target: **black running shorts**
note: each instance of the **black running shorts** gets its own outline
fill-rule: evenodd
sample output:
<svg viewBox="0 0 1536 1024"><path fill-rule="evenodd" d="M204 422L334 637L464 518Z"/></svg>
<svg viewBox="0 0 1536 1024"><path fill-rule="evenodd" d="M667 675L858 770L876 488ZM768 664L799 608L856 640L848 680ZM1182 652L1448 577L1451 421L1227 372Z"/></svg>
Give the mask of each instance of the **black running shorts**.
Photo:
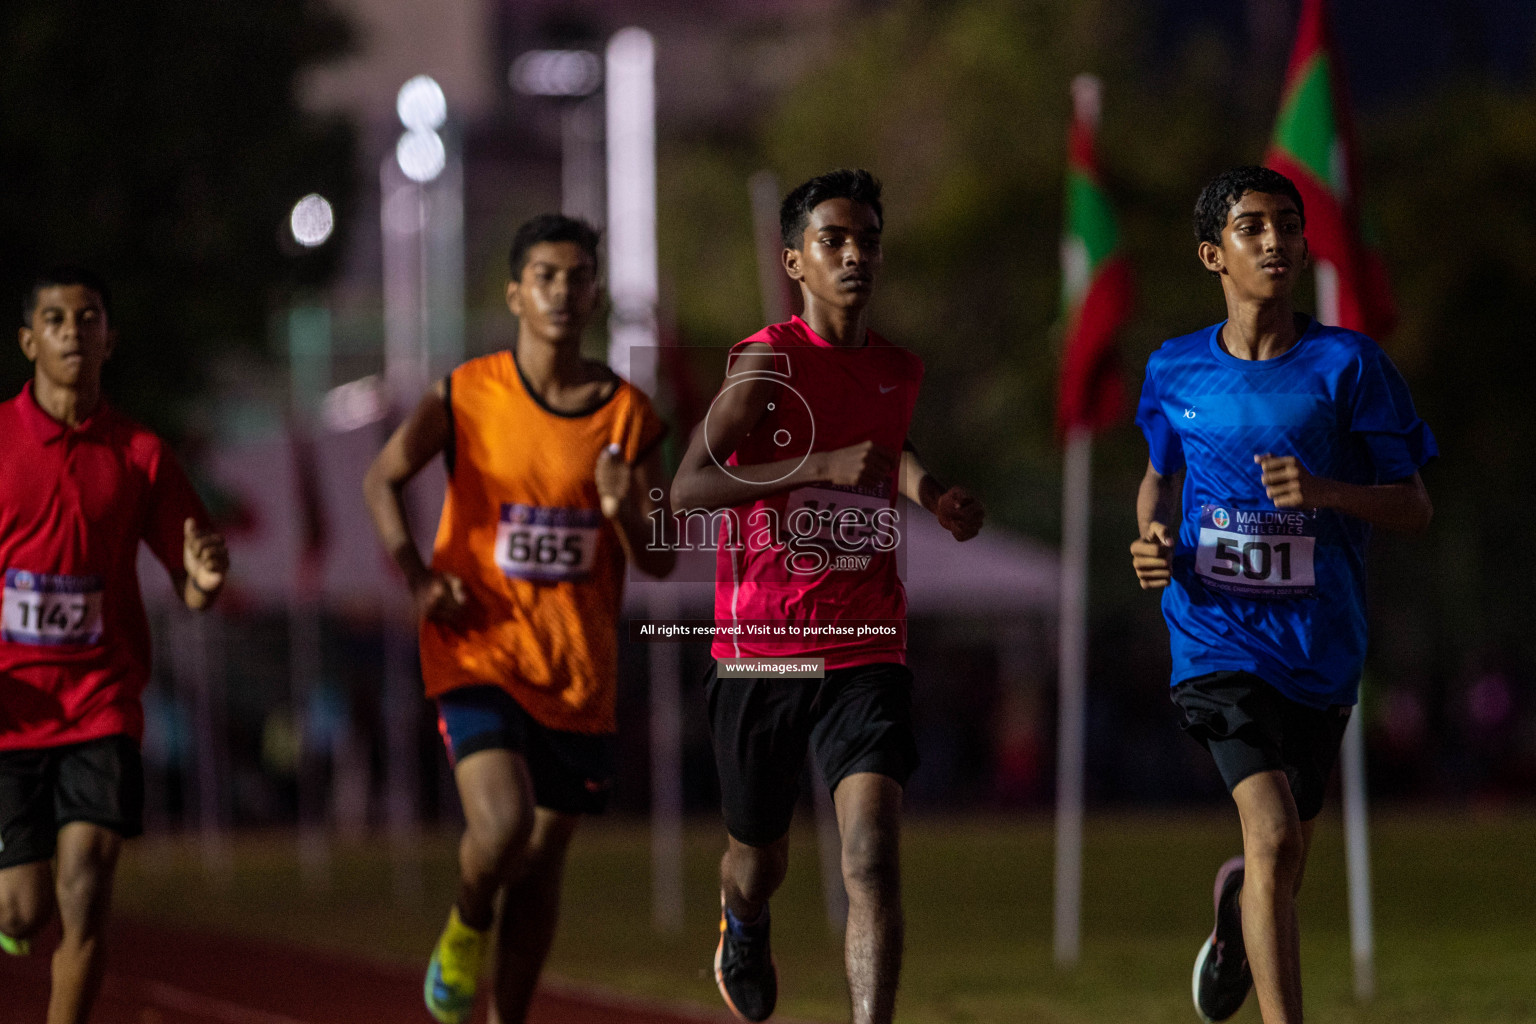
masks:
<svg viewBox="0 0 1536 1024"><path fill-rule="evenodd" d="M67 823L81 821L95 824L129 838L141 835L144 798L144 778L141 754L137 742L122 734L58 747L0 751L0 869L53 858L58 831Z"/></svg>
<svg viewBox="0 0 1536 1024"><path fill-rule="evenodd" d="M439 726L451 763L455 764L467 757L485 749L507 749L521 754L527 762L537 806L568 814L597 814L606 809L615 776L612 734L588 734L551 729L539 723L506 691L497 686L481 685L450 690L438 698Z"/></svg>
<svg viewBox="0 0 1536 1024"><path fill-rule="evenodd" d="M740 678L719 679L712 663L705 679L708 709L727 829L740 843L767 847L787 833L799 792L798 782L809 745L830 791L849 775L866 771L884 775L904 786L919 762L911 718L912 675L905 665L878 663L827 670L824 679Z"/></svg>
<svg viewBox="0 0 1536 1024"><path fill-rule="evenodd" d="M1182 713L1182 728L1210 751L1229 792L1250 775L1273 770L1285 771L1301 821L1310 821L1320 813L1352 707L1335 705L1319 709L1290 700L1261 678L1245 672L1222 671L1184 681L1173 687L1171 697Z"/></svg>

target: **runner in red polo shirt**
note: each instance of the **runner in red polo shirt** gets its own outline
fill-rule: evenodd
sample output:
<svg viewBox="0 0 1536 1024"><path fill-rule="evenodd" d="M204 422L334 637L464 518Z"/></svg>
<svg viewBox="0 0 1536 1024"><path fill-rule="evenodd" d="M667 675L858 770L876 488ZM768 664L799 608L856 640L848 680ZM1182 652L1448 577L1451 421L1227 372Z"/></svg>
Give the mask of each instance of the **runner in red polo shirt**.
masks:
<svg viewBox="0 0 1536 1024"><path fill-rule="evenodd" d="M57 906L63 934L54 958L49 1024L86 1021L103 972L102 935L121 841L140 833L143 801L141 693L149 677L150 637L135 570L138 544L147 542L190 609L208 608L224 581L228 559L222 536L207 529L208 515L171 453L157 436L114 410L101 396L101 370L117 339L109 324L107 285L95 275L79 268L61 268L36 278L24 302L20 346L34 366L34 377L18 396L0 405L0 436L6 439L0 466L0 569L3 573L3 617L0 621L0 949L20 955Z"/></svg>

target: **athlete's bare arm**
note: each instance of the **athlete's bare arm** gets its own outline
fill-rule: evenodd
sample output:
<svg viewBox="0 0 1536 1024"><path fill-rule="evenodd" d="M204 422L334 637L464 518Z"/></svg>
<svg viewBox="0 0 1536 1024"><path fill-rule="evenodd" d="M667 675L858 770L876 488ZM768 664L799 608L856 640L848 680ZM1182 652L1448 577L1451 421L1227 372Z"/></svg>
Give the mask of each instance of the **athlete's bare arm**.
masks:
<svg viewBox="0 0 1536 1024"><path fill-rule="evenodd" d="M984 520L985 512L981 503L963 487L946 488L923 467L914 449L907 447L901 452L900 485L902 494L935 515L941 526L950 531L957 541L965 541L977 536Z"/></svg>
<svg viewBox="0 0 1536 1024"><path fill-rule="evenodd" d="M1157 472L1150 459L1137 496L1138 539L1130 545L1134 568L1142 589L1159 589L1167 586L1171 578L1171 556L1175 533L1172 524L1176 522L1177 474L1165 476Z"/></svg>
<svg viewBox="0 0 1536 1024"><path fill-rule="evenodd" d="M632 465L624 461L616 446L611 446L600 454L594 472L603 514L614 523L619 542L629 562L651 577L662 578L670 574L676 562L676 552L669 547L658 550L649 546L650 524L649 518L657 508L666 508L666 498L659 451L653 451L639 463ZM660 501L652 497L653 492L660 493Z"/></svg>
<svg viewBox="0 0 1536 1024"><path fill-rule="evenodd" d="M446 447L451 427L447 414L443 385L439 380L391 436L364 476L363 493L377 534L405 576L419 615L450 625L461 623L469 610L469 593L463 581L453 574L434 572L423 561L407 525L402 493L407 482Z"/></svg>
<svg viewBox="0 0 1536 1024"><path fill-rule="evenodd" d="M212 530L202 531L193 519L189 518L184 521L183 569L186 577L181 581L180 588L185 607L198 612L211 606L225 582L229 561L225 540L221 533Z"/></svg>
<svg viewBox="0 0 1536 1024"><path fill-rule="evenodd" d="M1356 485L1311 475L1295 456L1254 455L1269 497L1278 508L1330 508L1383 528L1407 532L1420 532L1427 528L1433 513L1431 501L1419 473L1400 481L1378 485Z"/></svg>
<svg viewBox="0 0 1536 1024"><path fill-rule="evenodd" d="M708 511L741 505L809 485L827 483L845 486L871 486L887 478L896 465L897 454L867 441L832 451L814 452L802 460L794 458L746 466L732 466L729 473L721 467L760 422L778 388L774 381L766 376L723 387L706 420L693 433L672 485L671 504L675 512L693 509ZM771 349L765 345L750 345L735 357L733 376L772 368Z"/></svg>

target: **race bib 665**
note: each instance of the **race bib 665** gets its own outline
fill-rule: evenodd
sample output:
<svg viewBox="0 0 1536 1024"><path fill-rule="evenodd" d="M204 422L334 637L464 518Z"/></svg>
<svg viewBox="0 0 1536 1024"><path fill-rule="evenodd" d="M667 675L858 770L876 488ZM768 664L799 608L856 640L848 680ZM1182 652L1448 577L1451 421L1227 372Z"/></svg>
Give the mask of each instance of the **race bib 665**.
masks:
<svg viewBox="0 0 1536 1024"><path fill-rule="evenodd" d="M0 638L8 642L49 646L98 644L103 637L103 582L101 577L35 573L18 569L6 569L4 578L3 611L0 615Z"/></svg>
<svg viewBox="0 0 1536 1024"><path fill-rule="evenodd" d="M1253 597L1282 598L1307 596L1315 587L1314 558L1316 527L1314 514L1293 510L1246 510L1227 506L1203 505L1201 511L1195 568L1206 587Z"/></svg>
<svg viewBox="0 0 1536 1024"><path fill-rule="evenodd" d="M588 576L595 561L599 533L604 521L600 511L592 508L547 508L517 503L502 504L496 539L495 562L507 576L538 581L552 582L580 580Z"/></svg>

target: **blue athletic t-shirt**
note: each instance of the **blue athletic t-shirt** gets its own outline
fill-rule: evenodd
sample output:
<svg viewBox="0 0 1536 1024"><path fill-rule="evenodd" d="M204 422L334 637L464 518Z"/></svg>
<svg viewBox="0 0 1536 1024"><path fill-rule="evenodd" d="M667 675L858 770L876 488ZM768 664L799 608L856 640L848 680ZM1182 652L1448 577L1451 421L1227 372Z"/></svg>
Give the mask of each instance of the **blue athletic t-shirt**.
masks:
<svg viewBox="0 0 1536 1024"><path fill-rule="evenodd" d="M1370 526L1334 510L1279 510L1267 497L1255 454L1294 455L1312 475L1365 486L1406 480L1438 452L1433 435L1414 409L1406 384L1382 350L1367 336L1311 321L1289 351L1271 360L1242 360L1225 351L1218 338L1224 322L1165 343L1150 358L1136 419L1147 439L1153 468L1164 476L1184 470L1183 505L1170 582L1161 601L1170 632L1174 683L1218 670L1254 673L1294 701L1316 707L1356 703L1367 638L1363 564Z"/></svg>

